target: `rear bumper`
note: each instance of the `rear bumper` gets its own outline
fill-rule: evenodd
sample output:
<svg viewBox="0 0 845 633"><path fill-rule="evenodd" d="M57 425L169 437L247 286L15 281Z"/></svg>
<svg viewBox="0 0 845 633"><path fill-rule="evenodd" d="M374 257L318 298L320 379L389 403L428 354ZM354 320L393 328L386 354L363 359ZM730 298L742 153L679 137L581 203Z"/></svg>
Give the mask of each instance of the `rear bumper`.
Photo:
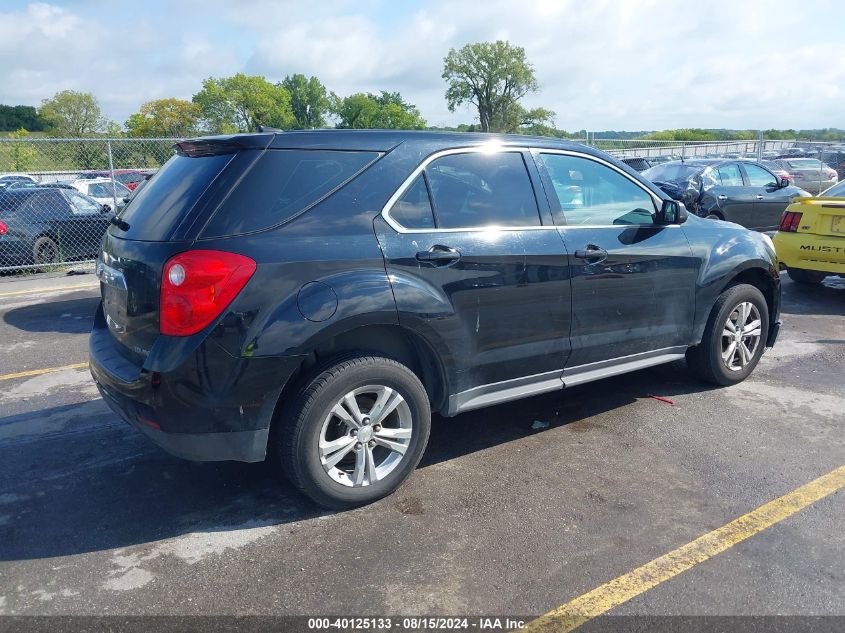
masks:
<svg viewBox="0 0 845 633"><path fill-rule="evenodd" d="M813 234L809 233L793 233L777 232L773 239L781 267L793 268L830 274L845 275L845 237L839 237Z"/></svg>
<svg viewBox="0 0 845 633"><path fill-rule="evenodd" d="M247 431L236 431L221 433L167 433L151 425L152 420L139 414L136 402L104 385L101 373L99 381L92 361L92 370L99 390L104 400L113 411L163 449L174 456L193 461L232 461L255 462L262 461L265 457L270 428Z"/></svg>
<svg viewBox="0 0 845 633"><path fill-rule="evenodd" d="M157 372L154 367L141 367L124 356L105 324L100 308L89 341L90 370L100 392L111 409L169 453L187 459L198 461L232 460L250 462L262 461L265 457L270 424L282 390L300 362L300 357L233 357L213 342L206 340L171 371Z"/></svg>

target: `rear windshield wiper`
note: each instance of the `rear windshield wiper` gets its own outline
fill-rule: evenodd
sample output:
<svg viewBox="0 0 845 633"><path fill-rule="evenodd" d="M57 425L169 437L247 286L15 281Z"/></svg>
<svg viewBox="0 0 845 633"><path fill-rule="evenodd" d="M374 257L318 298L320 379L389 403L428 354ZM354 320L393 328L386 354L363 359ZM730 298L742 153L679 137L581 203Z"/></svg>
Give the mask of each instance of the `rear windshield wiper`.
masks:
<svg viewBox="0 0 845 633"><path fill-rule="evenodd" d="M129 223L122 219L116 216L115 216L110 219L109 223L115 226L123 231L128 231L130 227Z"/></svg>

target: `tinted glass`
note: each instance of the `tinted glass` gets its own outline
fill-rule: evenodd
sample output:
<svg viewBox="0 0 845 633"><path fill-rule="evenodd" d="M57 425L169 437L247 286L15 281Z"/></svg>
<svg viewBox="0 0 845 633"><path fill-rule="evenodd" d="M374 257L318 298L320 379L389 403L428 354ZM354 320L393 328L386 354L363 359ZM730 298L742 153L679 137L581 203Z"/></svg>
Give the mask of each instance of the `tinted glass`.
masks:
<svg viewBox="0 0 845 633"><path fill-rule="evenodd" d="M750 186L757 187L764 187L776 184L777 180L772 174L765 169L757 165L751 164L744 165Z"/></svg>
<svg viewBox="0 0 845 633"><path fill-rule="evenodd" d="M557 198L556 218L570 225L627 225L636 224L653 225L656 209L652 196L641 187L615 170L595 161L574 156L555 154L541 154Z"/></svg>
<svg viewBox="0 0 845 633"><path fill-rule="evenodd" d="M389 213L391 218L396 222L406 228L435 228L431 203L423 175L420 175L393 206Z"/></svg>
<svg viewBox="0 0 845 633"><path fill-rule="evenodd" d="M67 194L71 202L71 209L74 214L83 215L91 215L101 213L101 205L77 193L66 191Z"/></svg>
<svg viewBox="0 0 845 633"><path fill-rule="evenodd" d="M94 197L101 198L111 197L112 193L107 187L106 185L100 183L96 183L88 186L88 194Z"/></svg>
<svg viewBox="0 0 845 633"><path fill-rule="evenodd" d="M700 165L679 163L668 163L655 166L642 172L644 176L653 182L676 182L685 181L696 176L704 168Z"/></svg>
<svg viewBox="0 0 845 633"><path fill-rule="evenodd" d="M126 232L119 231L120 235L132 239L157 241L167 239L171 232L195 204L205 190L232 158L232 153L201 157L173 156L144 187L121 214L122 219L129 223L130 227Z"/></svg>
<svg viewBox="0 0 845 633"><path fill-rule="evenodd" d="M224 236L251 232L271 227L284 221L315 203L361 171L378 157L378 153L368 152L340 151L270 150L265 153L245 176L213 217L203 233L204 237Z"/></svg>
<svg viewBox="0 0 845 633"><path fill-rule="evenodd" d="M434 160L426 169L432 193L437 224L437 228L463 228L489 226L533 226L540 225L539 213L531 182L522 155L516 152L482 153L473 152L445 156Z"/></svg>
<svg viewBox="0 0 845 633"><path fill-rule="evenodd" d="M739 167L735 162L730 164L722 165L713 170L716 177L722 186L744 186L744 184Z"/></svg>
<svg viewBox="0 0 845 633"><path fill-rule="evenodd" d="M822 165L821 161L814 159L791 159L787 161L787 165L792 169L821 169Z"/></svg>

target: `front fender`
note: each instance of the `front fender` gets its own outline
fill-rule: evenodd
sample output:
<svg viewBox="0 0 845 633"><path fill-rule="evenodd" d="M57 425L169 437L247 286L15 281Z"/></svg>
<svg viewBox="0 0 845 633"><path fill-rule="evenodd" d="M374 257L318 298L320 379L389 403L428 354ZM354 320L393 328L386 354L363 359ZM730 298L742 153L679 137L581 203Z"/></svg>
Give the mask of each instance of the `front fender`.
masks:
<svg viewBox="0 0 845 633"><path fill-rule="evenodd" d="M716 299L737 277L752 278L763 281L771 292L772 300L770 319L771 323L777 322L779 314L780 283L776 255L762 235L728 222L690 217L689 221L695 225L695 230L686 230L694 256L702 262L696 284L696 305L693 330L696 343L701 340L706 323Z"/></svg>

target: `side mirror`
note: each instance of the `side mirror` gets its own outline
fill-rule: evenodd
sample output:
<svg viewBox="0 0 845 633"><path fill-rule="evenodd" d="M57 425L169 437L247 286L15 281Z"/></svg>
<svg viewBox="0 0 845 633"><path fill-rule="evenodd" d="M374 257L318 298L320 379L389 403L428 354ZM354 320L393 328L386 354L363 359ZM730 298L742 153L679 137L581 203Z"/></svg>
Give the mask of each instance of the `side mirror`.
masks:
<svg viewBox="0 0 845 633"><path fill-rule="evenodd" d="M107 204L103 204L101 207L101 213L107 213L111 212L111 206Z"/></svg>
<svg viewBox="0 0 845 633"><path fill-rule="evenodd" d="M660 215L661 224L672 225L677 225L682 224L688 219L688 212L684 204L675 200L664 200L661 208Z"/></svg>
<svg viewBox="0 0 845 633"><path fill-rule="evenodd" d="M785 188L790 186L790 180L786 178L783 178L779 179L778 184L780 188Z"/></svg>

